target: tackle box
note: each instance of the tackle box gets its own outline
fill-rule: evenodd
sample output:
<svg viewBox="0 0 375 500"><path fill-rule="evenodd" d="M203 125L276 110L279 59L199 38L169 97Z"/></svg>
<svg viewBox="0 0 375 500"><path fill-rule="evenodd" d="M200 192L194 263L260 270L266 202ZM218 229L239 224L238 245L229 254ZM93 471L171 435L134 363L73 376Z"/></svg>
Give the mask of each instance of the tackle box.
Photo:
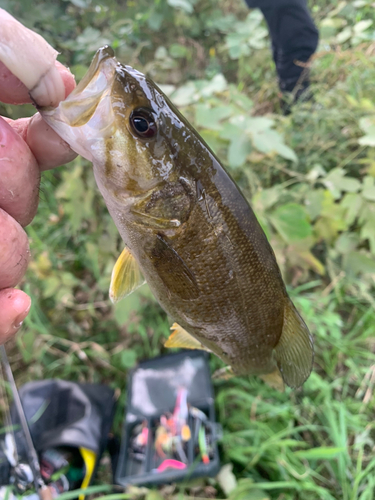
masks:
<svg viewBox="0 0 375 500"><path fill-rule="evenodd" d="M221 433L221 426L215 422L214 395L208 363L208 354L203 351L186 350L174 354L163 356L142 362L128 375L128 393L119 458L115 474L115 482L120 485L155 485L190 479L201 476L214 476L219 472L220 464L217 443ZM163 463L168 455L158 444L161 440L160 432L165 433L165 429L160 424L170 418L173 423L179 391L185 394L183 403L187 399L188 417L186 423L189 427L187 434L191 436L187 441L185 428L185 441L180 440L173 453L179 453L178 460L180 464L185 463L185 469L165 468ZM202 459L201 446L202 439L201 432L204 436L208 449L205 464ZM203 416L205 420L195 418L196 413ZM204 426L204 433L200 428Z"/></svg>

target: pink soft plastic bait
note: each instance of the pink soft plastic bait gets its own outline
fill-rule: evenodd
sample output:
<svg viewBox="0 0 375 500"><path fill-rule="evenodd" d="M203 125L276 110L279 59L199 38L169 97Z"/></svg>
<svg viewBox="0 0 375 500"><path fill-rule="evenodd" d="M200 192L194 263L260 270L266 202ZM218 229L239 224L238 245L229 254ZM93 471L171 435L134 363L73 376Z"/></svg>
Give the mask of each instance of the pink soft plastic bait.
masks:
<svg viewBox="0 0 375 500"><path fill-rule="evenodd" d="M157 467L156 471L160 472L158 473L164 472L167 468L182 470L186 468L186 464L180 461L173 459L166 459Z"/></svg>

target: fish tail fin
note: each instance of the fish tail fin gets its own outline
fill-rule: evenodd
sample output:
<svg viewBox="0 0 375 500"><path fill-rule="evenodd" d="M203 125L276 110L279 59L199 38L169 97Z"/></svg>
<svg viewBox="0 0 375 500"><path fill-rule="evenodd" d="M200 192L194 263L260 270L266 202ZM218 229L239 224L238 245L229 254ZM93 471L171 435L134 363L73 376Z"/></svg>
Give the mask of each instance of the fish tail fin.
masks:
<svg viewBox="0 0 375 500"><path fill-rule="evenodd" d="M310 375L314 358L313 339L305 323L290 300L286 304L284 311L284 320L282 333L278 343L275 348L275 357L283 379L286 384L292 388L300 387Z"/></svg>

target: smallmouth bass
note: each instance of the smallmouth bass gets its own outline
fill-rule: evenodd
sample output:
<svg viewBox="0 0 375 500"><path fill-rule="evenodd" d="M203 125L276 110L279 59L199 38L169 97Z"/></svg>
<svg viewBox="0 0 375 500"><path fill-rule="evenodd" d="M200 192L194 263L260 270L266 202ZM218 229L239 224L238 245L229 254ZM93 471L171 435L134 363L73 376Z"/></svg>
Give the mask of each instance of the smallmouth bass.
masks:
<svg viewBox="0 0 375 500"><path fill-rule="evenodd" d="M271 375L279 369L285 383L291 387L300 387L310 374L313 360L313 340L306 325L288 296L272 249L250 206L232 179L200 136L156 85L137 70L119 63L108 46L98 51L86 75L72 93L56 108L40 108L43 118L74 150L93 163L94 174L109 211L126 246L113 269L110 296L114 302L130 293L146 281L162 307L176 322L165 346L207 349L228 364L235 375Z"/></svg>

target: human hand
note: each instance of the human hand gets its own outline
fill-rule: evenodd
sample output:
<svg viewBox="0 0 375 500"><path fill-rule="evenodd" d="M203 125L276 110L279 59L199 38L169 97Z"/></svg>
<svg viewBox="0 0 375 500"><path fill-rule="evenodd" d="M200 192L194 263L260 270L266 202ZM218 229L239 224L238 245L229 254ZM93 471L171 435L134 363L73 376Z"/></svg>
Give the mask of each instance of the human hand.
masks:
<svg viewBox="0 0 375 500"><path fill-rule="evenodd" d="M37 112L33 117L20 119L15 121L0 117L0 345L17 332L28 313L31 305L31 299L22 291L14 288L20 281L26 271L30 256L27 234L22 229L32 221L37 209L41 171L53 168L71 161L76 155L70 148L43 120ZM44 79L38 90L38 104L42 104L43 100L55 106L73 90L75 83L73 75L62 65L53 59L52 68L46 77L44 69L40 71ZM35 94L31 100L28 88L0 61L0 101L11 104L20 104L35 101ZM24 57L25 47L23 36L29 37L35 35L18 23L17 30L11 29L4 33L4 27L9 15L0 10L0 54L5 43L13 44L12 49L16 55L20 51ZM46 60L43 51L38 50L38 40L32 54L39 68L44 66ZM59 91L51 91L50 79ZM1 25L1 15L5 16L5 22ZM35 73L39 72L36 64ZM23 41L20 46L19 40Z"/></svg>

